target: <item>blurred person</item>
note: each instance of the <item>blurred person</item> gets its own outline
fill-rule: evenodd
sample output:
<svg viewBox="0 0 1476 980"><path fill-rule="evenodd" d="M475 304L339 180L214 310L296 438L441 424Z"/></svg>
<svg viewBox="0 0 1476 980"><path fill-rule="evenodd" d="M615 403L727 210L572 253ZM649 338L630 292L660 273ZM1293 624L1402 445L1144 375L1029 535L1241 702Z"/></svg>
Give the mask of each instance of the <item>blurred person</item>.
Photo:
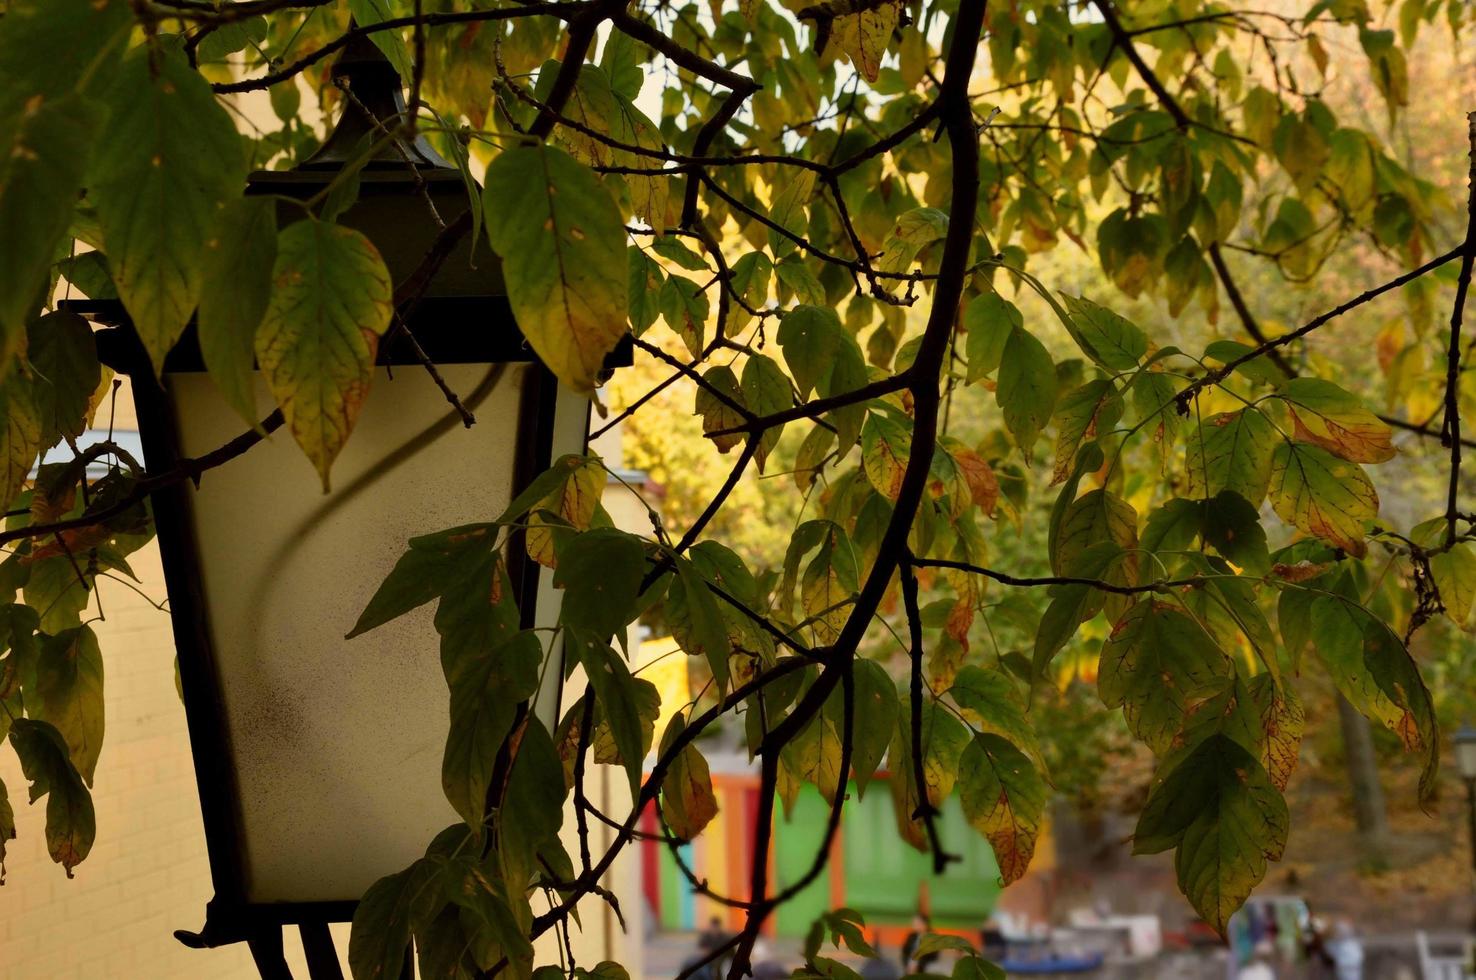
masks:
<svg viewBox="0 0 1476 980"><path fill-rule="evenodd" d="M1303 944L1303 949L1307 962L1307 980L1335 980L1335 966L1333 958L1327 946L1328 940L1328 930L1326 921L1320 915L1309 915L1307 931Z"/></svg>
<svg viewBox="0 0 1476 980"><path fill-rule="evenodd" d="M1007 951L1007 942L999 921L996 916L991 915L986 921L980 932L982 954L986 959L997 962L1004 957Z"/></svg>
<svg viewBox="0 0 1476 980"><path fill-rule="evenodd" d="M1331 939L1326 942L1327 951L1332 960L1335 980L1362 980L1363 974L1364 951L1351 923L1346 920L1340 920L1334 926Z"/></svg>
<svg viewBox="0 0 1476 980"><path fill-rule="evenodd" d="M862 980L900 980L901 974L889 958L885 954L884 945L878 936L872 945L878 955L866 960L859 971Z"/></svg>
<svg viewBox="0 0 1476 980"><path fill-rule="evenodd" d="M901 965L903 973L909 975L925 973L938 958L937 952L927 954L914 961L914 954L923 937L931 931L931 924L929 916L919 911L913 918L911 931L904 938L901 950Z"/></svg>
<svg viewBox="0 0 1476 980"><path fill-rule="evenodd" d="M724 957L712 955L725 943L725 938L720 931L715 931L710 927L718 920L714 919L709 924L709 928L698 934L696 953L683 962L681 968L683 975L689 970L694 970L687 980L719 980L723 975Z"/></svg>
<svg viewBox="0 0 1476 980"><path fill-rule="evenodd" d="M753 963L753 980L784 980L790 975L790 971L781 963L773 958L771 951L766 942L760 941L755 944L752 957Z"/></svg>
<svg viewBox="0 0 1476 980"><path fill-rule="evenodd" d="M1236 975L1236 980L1276 980L1276 973L1272 965L1272 961L1274 949L1270 942L1263 940L1255 945L1249 961Z"/></svg>

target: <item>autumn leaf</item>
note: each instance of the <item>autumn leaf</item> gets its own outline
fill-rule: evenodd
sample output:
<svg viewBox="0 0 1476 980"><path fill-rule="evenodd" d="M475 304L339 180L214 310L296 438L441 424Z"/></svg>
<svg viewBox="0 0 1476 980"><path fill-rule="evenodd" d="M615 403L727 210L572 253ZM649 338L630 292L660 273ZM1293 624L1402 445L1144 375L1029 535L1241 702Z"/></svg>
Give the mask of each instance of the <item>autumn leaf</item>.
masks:
<svg viewBox="0 0 1476 980"><path fill-rule="evenodd" d="M483 193L485 221L491 246L501 259L509 297L520 330L543 361L561 381L580 391L593 390L607 356L627 329L628 267L624 226L618 207L590 170L553 146L517 145L500 153L488 168Z"/></svg>
<svg viewBox="0 0 1476 980"><path fill-rule="evenodd" d="M1285 442L1275 450L1271 483L1272 504L1278 516L1299 528L1359 558L1366 554L1364 536L1367 524L1377 518L1379 503L1377 492L1359 465L1336 457L1317 447Z"/></svg>
<svg viewBox="0 0 1476 980"><path fill-rule="evenodd" d="M286 227L279 236L272 295L255 340L258 364L293 436L317 469L325 492L329 490L329 470L352 430L368 394L378 342L389 323L392 310L392 287L389 274L376 248L359 232L309 218Z"/></svg>

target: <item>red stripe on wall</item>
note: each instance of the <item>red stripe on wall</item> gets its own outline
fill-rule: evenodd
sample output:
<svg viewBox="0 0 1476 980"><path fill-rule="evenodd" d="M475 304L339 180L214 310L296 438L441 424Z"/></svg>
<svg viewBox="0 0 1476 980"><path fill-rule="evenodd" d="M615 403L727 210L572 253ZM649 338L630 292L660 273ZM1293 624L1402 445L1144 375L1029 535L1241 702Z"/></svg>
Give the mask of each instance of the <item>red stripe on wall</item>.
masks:
<svg viewBox="0 0 1476 980"><path fill-rule="evenodd" d="M662 846L658 840L648 838L640 841L642 884L643 891L651 917L658 924L661 920L661 909L659 855L658 847ZM643 833L658 835L660 830L657 822L653 804L648 804L644 809L639 819L638 826Z"/></svg>

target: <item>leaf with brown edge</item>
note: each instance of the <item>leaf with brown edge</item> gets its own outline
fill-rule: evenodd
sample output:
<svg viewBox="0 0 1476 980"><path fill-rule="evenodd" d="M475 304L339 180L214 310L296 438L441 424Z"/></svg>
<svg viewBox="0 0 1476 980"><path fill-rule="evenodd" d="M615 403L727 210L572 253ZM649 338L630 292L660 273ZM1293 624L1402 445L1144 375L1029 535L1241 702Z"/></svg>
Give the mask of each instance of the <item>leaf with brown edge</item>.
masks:
<svg viewBox="0 0 1476 980"><path fill-rule="evenodd" d="M1394 458L1396 451L1391 442L1392 430L1374 414L1355 396L1329 381L1309 377L1292 379L1281 387L1277 394L1287 403L1293 422L1293 439L1315 445L1348 461L1362 463L1379 463Z"/></svg>
<svg viewBox="0 0 1476 980"><path fill-rule="evenodd" d="M662 813L673 834L685 841L694 840L718 813L718 807L707 762L695 745L688 744L676 755L662 780L661 793ZM679 711L669 724L662 740L661 752L664 756L677 735L686 727L686 717Z"/></svg>
<svg viewBox="0 0 1476 980"><path fill-rule="evenodd" d="M279 236L272 295L255 340L257 361L296 441L316 467L326 494L331 465L347 440L369 391L378 342L392 315L392 285L388 270L374 245L358 231L309 218L286 227Z"/></svg>
<svg viewBox="0 0 1476 980"><path fill-rule="evenodd" d="M1280 517L1303 531L1361 558L1366 552L1364 537L1366 525L1377 517L1379 504L1377 492L1359 465L1339 458L1318 447L1294 443L1283 443L1274 453L1270 492L1274 509Z"/></svg>
<svg viewBox="0 0 1476 980"><path fill-rule="evenodd" d="M508 294L519 328L542 360L562 382L584 393L592 390L603 368L605 358L626 331L629 293L626 232L619 207L594 174L563 151L545 144L521 144L503 151L487 168L483 199L489 241L502 262Z"/></svg>
<svg viewBox="0 0 1476 980"><path fill-rule="evenodd" d="M30 802L34 803L44 795L48 797L46 811L46 837L48 852L53 860L64 867L68 878L72 877L72 869L87 857L95 840L96 827L93 803L86 786L69 756L66 742L56 728L47 722L26 718L15 718L12 724L10 739L19 759L25 776L30 782Z"/></svg>
<svg viewBox="0 0 1476 980"><path fill-rule="evenodd" d="M971 825L986 837L994 851L1003 882L1007 885L1020 879L1027 871L1035 849L1047 799L1047 786L1029 758L1007 739L991 734L978 734L965 748L959 760L959 793L964 814Z"/></svg>
<svg viewBox="0 0 1476 980"><path fill-rule="evenodd" d="M1284 791L1298 762L1300 745L1305 729L1305 710L1295 688L1278 686L1270 674L1261 674L1251 679L1247 684L1253 705L1259 716L1261 737L1259 747L1260 760L1278 791Z"/></svg>
<svg viewBox="0 0 1476 980"><path fill-rule="evenodd" d="M830 27L830 40L826 50L842 52L868 82L876 82L889 44L900 20L903 4L895 0L883 0L860 12L834 17Z"/></svg>
<svg viewBox="0 0 1476 980"><path fill-rule="evenodd" d="M887 416L877 412L868 413L861 432L862 462L867 478L880 494L895 502L901 490L902 480L910 458L911 434L907 427Z"/></svg>
<svg viewBox="0 0 1476 980"><path fill-rule="evenodd" d="M733 405L745 405L745 398L738 379L732 368L725 365L718 365L709 369L703 376L706 385L697 388L695 414L701 416L703 431L720 453L726 453L744 440L743 434L736 432L723 435L711 434L742 425L745 419ZM719 397L718 392L727 398Z"/></svg>
<svg viewBox="0 0 1476 980"><path fill-rule="evenodd" d="M27 692L27 706L33 717L51 723L65 740L71 760L86 783L91 787L104 738L103 661L97 638L89 626L83 625L43 639L36 663L36 682L34 690Z"/></svg>
<svg viewBox="0 0 1476 980"><path fill-rule="evenodd" d="M562 478L553 492L528 508L525 545L528 555L549 569L557 566L552 527L554 523L545 514L579 531L588 530L600 505L600 499L606 480L606 472L599 457L571 456L563 457L549 472L550 476L559 468L563 469Z"/></svg>
<svg viewBox="0 0 1476 980"><path fill-rule="evenodd" d="M954 440L945 437L941 442L953 459L969 488L973 503L988 516L993 516L1000 497L1000 489L997 477L989 463L979 454Z"/></svg>
<svg viewBox="0 0 1476 980"><path fill-rule="evenodd" d="M1129 728L1154 751L1162 753L1170 747L1199 704L1223 689L1232 679L1230 661L1200 622L1178 607L1154 600L1139 601L1117 622L1102 649L1098 678L1099 695L1107 708L1122 706Z"/></svg>
<svg viewBox="0 0 1476 980"><path fill-rule="evenodd" d="M1088 382L1063 396L1056 406L1057 435L1052 486L1062 483L1070 476L1078 449L1083 441L1093 439L1114 426L1123 414L1124 403L1112 381L1105 379L1098 379Z"/></svg>

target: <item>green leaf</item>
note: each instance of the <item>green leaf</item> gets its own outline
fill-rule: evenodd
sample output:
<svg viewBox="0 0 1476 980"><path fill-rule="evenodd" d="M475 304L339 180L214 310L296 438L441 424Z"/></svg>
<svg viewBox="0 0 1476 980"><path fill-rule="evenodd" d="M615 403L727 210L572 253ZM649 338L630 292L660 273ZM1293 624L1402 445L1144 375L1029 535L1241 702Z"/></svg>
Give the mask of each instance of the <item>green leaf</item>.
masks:
<svg viewBox="0 0 1476 980"><path fill-rule="evenodd" d="M997 370L1001 363L1006 343L1015 331L1023 328L1023 316L1015 306L996 293L987 293L971 298L964 309L963 322L966 332L965 352L968 364L967 382L973 384Z"/></svg>
<svg viewBox="0 0 1476 980"><path fill-rule="evenodd" d="M661 811L673 834L684 841L695 839L719 811L713 790L708 765L698 749L689 744L676 754L661 783ZM661 753L664 757L675 738L686 726L686 717L679 711L671 720L662 739Z"/></svg>
<svg viewBox="0 0 1476 980"><path fill-rule="evenodd" d="M672 329L681 339L693 358L701 357L705 346L705 330L710 308L706 292L702 285L679 275L670 274L662 285L658 302L663 317Z"/></svg>
<svg viewBox="0 0 1476 980"><path fill-rule="evenodd" d="M648 257L642 249L633 246L628 249L628 304L631 329L635 336L640 337L660 316L659 300L662 293L665 275L658 263Z"/></svg>
<svg viewBox="0 0 1476 980"><path fill-rule="evenodd" d="M955 980L1006 980L1007 976L1002 968L978 956L966 956L959 959L955 964L951 977Z"/></svg>
<svg viewBox="0 0 1476 980"><path fill-rule="evenodd" d="M828 523L817 554L806 567L800 581L801 603L811 623L812 628L822 643L834 642L849 617L851 602L858 588L858 571L854 549L849 537L839 525Z"/></svg>
<svg viewBox="0 0 1476 980"><path fill-rule="evenodd" d="M443 756L442 787L449 802L473 830L481 832L488 792L499 750L512 728L518 704L536 693L543 651L536 634L524 632L476 657L462 660L447 677L451 692L450 727Z"/></svg>
<svg viewBox="0 0 1476 980"><path fill-rule="evenodd" d="M1095 362L1110 371L1128 371L1136 367L1148 349L1148 339L1141 329L1123 317L1085 298L1065 295L1062 300L1070 313L1065 322L1081 350Z"/></svg>
<svg viewBox="0 0 1476 980"><path fill-rule="evenodd" d="M1058 528L1051 539L1051 565L1056 574L1064 575L1087 549L1102 542L1112 542L1127 552L1137 548L1137 516L1132 506L1120 497L1104 489L1093 489L1071 502L1064 512Z"/></svg>
<svg viewBox="0 0 1476 980"><path fill-rule="evenodd" d="M640 783L644 755L641 717L639 712L640 692L634 679L623 661L604 641L589 633L573 628L565 628L566 647L572 646L585 669L587 678L593 688L598 706L610 730L629 778L632 793L636 792Z"/></svg>
<svg viewBox="0 0 1476 980"><path fill-rule="evenodd" d="M652 239L651 249L664 258L687 270L711 274L711 270L703 257L694 251L679 239L673 236L662 235Z"/></svg>
<svg viewBox="0 0 1476 980"><path fill-rule="evenodd" d="M1031 675L1037 679L1044 678L1051 661L1076 635L1078 626L1101 611L1107 597L1102 591L1086 584L1065 584L1051 587L1052 600L1041 617L1035 636ZM1136 557L1114 542L1106 541L1089 546L1077 556L1066 570L1069 575L1094 580L1108 581L1125 585L1135 583Z"/></svg>
<svg viewBox="0 0 1476 980"><path fill-rule="evenodd" d="M63 866L69 879L73 876L72 869L86 858L94 842L96 829L93 803L86 786L69 757L67 745L61 734L50 723L26 718L14 718L9 738L19 758L24 775L30 782L30 802L34 804L43 795L47 796L46 819L46 836L48 852L53 861Z"/></svg>
<svg viewBox="0 0 1476 980"><path fill-rule="evenodd" d="M1098 678L1099 695L1107 708L1122 706L1130 729L1157 753L1167 750L1198 704L1220 690L1231 677L1229 659L1199 622L1178 608L1156 600L1139 601L1117 622L1102 650Z"/></svg>
<svg viewBox="0 0 1476 980"><path fill-rule="evenodd" d="M1240 411L1215 415L1191 429L1186 450L1190 497L1211 497L1225 490L1236 492L1253 507L1258 507L1265 498L1271 478L1272 458L1278 440L1275 431L1259 410L1249 408Z"/></svg>
<svg viewBox="0 0 1476 980"><path fill-rule="evenodd" d="M44 639L36 665L36 686L28 704L32 717L52 724L65 740L71 760L88 786L92 784L104 737L103 664L97 637L89 627L84 625Z"/></svg>
<svg viewBox="0 0 1476 980"><path fill-rule="evenodd" d="M41 612L41 629L54 634L81 624L80 613L87 608L91 598L90 589L96 578L83 566L79 576L79 565L63 554L33 562L24 593L27 604Z"/></svg>
<svg viewBox="0 0 1476 980"><path fill-rule="evenodd" d="M414 64L403 38L397 30L383 30L367 35L388 59L403 81L407 83L413 74ZM399 15L402 11L395 10L392 0L348 0L349 12L360 27L371 26Z"/></svg>
<svg viewBox="0 0 1476 980"><path fill-rule="evenodd" d="M1476 551L1469 542L1457 542L1448 551L1430 556L1429 563L1445 612L1457 626L1465 626L1476 598Z"/></svg>
<svg viewBox="0 0 1476 980"><path fill-rule="evenodd" d="M890 273L904 273L910 269L920 251L936 242L940 241L947 235L948 213L936 208L924 207L910 210L899 215L892 230L883 243L883 248L875 263L875 267L880 271Z"/></svg>
<svg viewBox="0 0 1476 980"><path fill-rule="evenodd" d="M786 814L792 816L801 783L807 782L815 786L827 803L833 805L847 776L840 771L841 755L841 735L838 724L824 713L812 718L780 751L779 788Z"/></svg>
<svg viewBox="0 0 1476 980"><path fill-rule="evenodd" d="M952 791L958 776L960 758L970 739L970 731L937 701L926 701L923 706L921 730L923 769L926 797L932 806L939 807ZM899 834L920 851L927 847L921 822L913 817L920 799L914 771L910 704L905 694L900 697L897 724L889 751L889 766L894 776L890 781Z"/></svg>
<svg viewBox="0 0 1476 980"><path fill-rule="evenodd" d="M761 252L747 252L733 263L730 269L730 279L729 286L747 305L755 310L763 310L768 302L769 286L774 267L768 256ZM753 316L743 305L735 302L729 310L729 332L741 329L751 321Z"/></svg>
<svg viewBox="0 0 1476 980"><path fill-rule="evenodd" d="M522 144L504 151L487 168L483 198L489 241L502 260L509 298L519 327L539 356L561 381L582 392L592 390L603 368L604 359L627 329L629 274L624 225L618 206L590 170L553 146Z"/></svg>
<svg viewBox="0 0 1476 980"><path fill-rule="evenodd" d="M745 441L743 433L731 433L715 437L712 433L740 426L744 423L744 417L728 403L746 407L744 394L740 387L738 377L728 365L716 365L705 372L702 376L707 385L697 387L695 413L701 416L703 431L720 453L727 453L735 446ZM721 392L728 400L720 399L713 389Z"/></svg>
<svg viewBox="0 0 1476 980"><path fill-rule="evenodd" d="M636 707L641 729L641 751L642 759L649 751L654 735L654 728L661 712L660 694L655 685L641 678L635 678ZM595 728L592 744L593 755L596 763L612 765L625 765L624 760L614 739L613 732L601 713L597 711ZM572 786L572 758L565 761ZM578 710L582 712L582 704Z"/></svg>
<svg viewBox="0 0 1476 980"><path fill-rule="evenodd" d="M495 541L496 525L475 524L458 527L411 539L407 550L378 589L345 639L350 639L384 624L442 595L457 582L465 580L486 557Z"/></svg>
<svg viewBox="0 0 1476 980"><path fill-rule="evenodd" d="M267 196L235 200L223 211L219 233L206 243L204 282L197 318L198 341L206 368L227 403L253 426L259 421L253 376L256 335L270 305L278 245L275 200Z"/></svg>
<svg viewBox="0 0 1476 980"><path fill-rule="evenodd" d="M374 245L358 231L309 218L291 225L279 235L273 289L267 311L255 339L257 361L297 443L313 463L327 493L330 467L348 438L369 391L379 339L391 320L393 290L388 270Z"/></svg>
<svg viewBox="0 0 1476 980"><path fill-rule="evenodd" d="M1020 879L1027 871L1034 852L1047 798L1047 786L1028 757L1009 741L996 735L980 734L971 741L959 760L959 789L963 812L971 824L988 839L994 851L1003 882L1007 885Z"/></svg>
<svg viewBox="0 0 1476 980"><path fill-rule="evenodd" d="M644 545L639 537L611 528L595 528L571 537L559 550L559 563L554 575L554 585L565 590L559 620L565 625L587 630L604 638L620 632L635 615L637 595L646 564Z"/></svg>
<svg viewBox="0 0 1476 980"><path fill-rule="evenodd" d="M0 379L4 378L24 344L24 330L46 284L46 272L66 233L90 157L94 137L104 120L100 105L90 100L109 85L135 20L127 0L18 0L7 5L0 33L0 78L7 80L0 97L0 226L6 233L6 261L0 264Z"/></svg>
<svg viewBox="0 0 1476 980"><path fill-rule="evenodd" d="M1277 393L1288 405L1294 426L1293 439L1310 443L1346 460L1359 463L1379 463L1393 458L1396 452L1391 443L1392 431L1355 397L1333 383L1318 378L1297 378L1286 382Z"/></svg>
<svg viewBox="0 0 1476 980"><path fill-rule="evenodd" d="M671 619L674 634L682 648L690 655L706 658L720 692L726 691L729 678L730 639L718 600L701 573L693 563L683 558L676 558L677 577L668 587L667 612Z"/></svg>
<svg viewBox="0 0 1476 980"><path fill-rule="evenodd" d="M1379 505L1377 492L1360 466L1334 456L1319 447L1284 442L1274 453L1271 495L1274 509L1281 519L1361 559L1366 552L1364 537L1366 526L1377 517Z"/></svg>
<svg viewBox="0 0 1476 980"><path fill-rule="evenodd" d="M805 208L812 201L816 174L809 170L801 170L788 177L774 196L769 216L774 223L799 238L807 238ZM790 237L771 227L768 232L770 248L775 260L783 259L798 247L796 242Z"/></svg>
<svg viewBox="0 0 1476 980"><path fill-rule="evenodd" d="M104 117L98 104L75 95L61 95L48 101L39 96L24 107L0 108L0 224L6 234L6 260L0 264L0 379L5 377L19 353L26 349L27 320L39 304L48 285L48 270L70 226L73 210L91 158L93 138ZM36 13L12 7L5 19L5 27ZM0 50L0 66L7 60L6 44ZM8 87L16 84L14 76L6 75ZM10 32L0 29L0 38Z"/></svg>
<svg viewBox="0 0 1476 980"><path fill-rule="evenodd" d="M41 450L42 430L40 412L35 402L33 386L19 376L12 376L0 382L0 417L4 423L0 430L0 500L9 508L27 479L31 467Z"/></svg>
<svg viewBox="0 0 1476 980"><path fill-rule="evenodd" d="M1270 568L1270 558L1265 532L1260 524L1258 511L1242 496L1232 490L1225 490L1201 502L1202 525L1201 532L1205 543L1216 549L1223 557L1253 574L1264 575Z"/></svg>
<svg viewBox="0 0 1476 980"><path fill-rule="evenodd" d="M108 150L92 160L91 186L115 284L157 372L196 309L203 292L208 245L221 234L222 208L241 193L246 175L240 139L225 108L218 104L206 80L189 66L182 53L171 48L153 49L148 44L128 52L107 95L110 114L97 142Z"/></svg>
<svg viewBox="0 0 1476 980"><path fill-rule="evenodd" d="M1362 714L1385 725L1399 737L1406 750L1423 756L1419 790L1422 805L1434 797L1439 760L1439 738L1431 695L1407 647L1388 625L1347 597L1354 592L1349 574L1345 572L1333 590L1336 594L1317 597L1312 606L1314 649L1327 667L1335 685Z"/></svg>
<svg viewBox="0 0 1476 980"><path fill-rule="evenodd" d="M807 397L818 387L825 393L825 383L832 374L837 357L845 356L847 350L854 349L856 359L860 362L860 352L853 338L846 332L834 310L827 307L801 305L784 314L780 322L777 338L790 371L802 397Z"/></svg>
<svg viewBox="0 0 1476 980"><path fill-rule="evenodd" d="M87 321L74 313L56 312L37 318L28 329L27 353L35 372L33 398L42 428L41 443L48 448L64 438L80 436L86 427L90 401L101 380L101 370L91 329Z"/></svg>
<svg viewBox="0 0 1476 980"><path fill-rule="evenodd" d="M384 877L375 882L361 898L354 911L348 958L354 980L395 980L400 977L411 942L413 921L419 897L428 889L439 868L430 860L420 859L404 870Z"/></svg>
<svg viewBox="0 0 1476 980"><path fill-rule="evenodd" d="M1289 820L1286 803L1258 761L1246 749L1228 737L1217 734L1206 739L1156 784L1138 821L1133 853L1153 853L1177 846L1175 865L1181 889L1201 916L1223 935L1230 917L1264 877L1268 860L1279 860L1286 841Z"/></svg>
<svg viewBox="0 0 1476 980"><path fill-rule="evenodd" d="M503 955L512 963L529 963L533 955L533 946L509 904L504 884L493 877L485 866L472 855L462 854L447 863L440 876L446 899L469 913L476 938L493 947L498 955L487 965L489 969Z"/></svg>
<svg viewBox="0 0 1476 980"><path fill-rule="evenodd" d="M971 664L960 669L949 692L960 708L969 713L971 722L977 722L978 730L1005 738L1039 765L1043 765L1035 733L1025 715L1025 705L1012 680L1000 669L990 670Z"/></svg>
<svg viewBox="0 0 1476 980"><path fill-rule="evenodd" d="M863 796L885 754L891 739L898 708L896 687L887 671L875 661L859 658L854 665L854 716L861 723L853 725L852 769L859 796Z"/></svg>
<svg viewBox="0 0 1476 980"><path fill-rule="evenodd" d="M741 383L743 402L755 414L763 416L783 411L793 406L793 396L789 380L775 361L764 355L748 357L743 369ZM768 457L778 443L785 426L781 424L764 430L754 456L761 473Z"/></svg>
<svg viewBox="0 0 1476 980"><path fill-rule="evenodd" d="M535 717L524 722L498 818L499 857L503 866L503 880L509 888L509 896L521 896L523 885L536 871L540 848L545 852L558 841L567 791L562 777L560 760L549 733Z"/></svg>
<svg viewBox="0 0 1476 980"><path fill-rule="evenodd" d="M1040 431L1049 421L1056 403L1057 387L1055 366L1043 344L1027 331L1018 327L1012 330L1002 349L995 400L1003 413L1006 425L1022 453L1028 459Z"/></svg>

